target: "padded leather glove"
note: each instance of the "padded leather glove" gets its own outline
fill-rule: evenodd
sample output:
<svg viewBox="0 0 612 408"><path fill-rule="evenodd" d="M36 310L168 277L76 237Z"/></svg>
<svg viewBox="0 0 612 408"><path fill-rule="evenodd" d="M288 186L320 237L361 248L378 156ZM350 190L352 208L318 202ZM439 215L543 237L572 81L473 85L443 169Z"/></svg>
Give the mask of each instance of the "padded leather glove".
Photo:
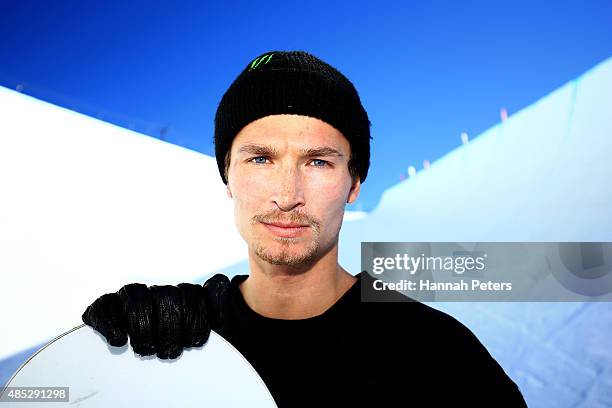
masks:
<svg viewBox="0 0 612 408"><path fill-rule="evenodd" d="M181 355L183 348L202 346L209 338L211 327L209 319L218 324L222 318L220 302L228 297L230 285L229 279L225 275L217 274L208 280L204 286L186 283L182 283L176 286L169 285L148 287L144 284L134 283L122 287L118 292L106 294L100 297L89 306L82 315L83 322L102 334L112 346L124 346L129 336L131 346L135 352L143 356L156 354L160 359L174 359Z"/></svg>

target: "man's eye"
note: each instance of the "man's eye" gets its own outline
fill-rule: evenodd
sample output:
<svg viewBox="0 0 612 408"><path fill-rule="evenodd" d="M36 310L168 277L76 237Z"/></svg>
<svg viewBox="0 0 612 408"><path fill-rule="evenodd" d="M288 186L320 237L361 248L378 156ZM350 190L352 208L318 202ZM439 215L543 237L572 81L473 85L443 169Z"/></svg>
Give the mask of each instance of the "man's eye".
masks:
<svg viewBox="0 0 612 408"><path fill-rule="evenodd" d="M268 158L265 156L258 156L250 159L250 161L252 161L257 164L265 164L265 160ZM263 161L261 160L258 159L263 159Z"/></svg>
<svg viewBox="0 0 612 408"><path fill-rule="evenodd" d="M328 162L324 160L319 159L315 159L311 162L315 163L315 167L324 167L328 165Z"/></svg>

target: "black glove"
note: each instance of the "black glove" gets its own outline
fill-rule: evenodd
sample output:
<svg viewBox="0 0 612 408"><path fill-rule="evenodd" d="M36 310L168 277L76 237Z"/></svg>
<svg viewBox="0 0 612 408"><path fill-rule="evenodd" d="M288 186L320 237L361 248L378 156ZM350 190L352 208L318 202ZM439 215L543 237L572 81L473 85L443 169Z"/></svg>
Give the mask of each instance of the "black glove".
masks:
<svg viewBox="0 0 612 408"><path fill-rule="evenodd" d="M103 295L88 307L82 315L83 322L101 333L112 346L122 346L127 343L128 334L133 351L143 356L155 354L162 359L174 359L181 355L183 348L202 346L209 338L211 327L209 320L219 323L222 317L220 302L226 299L229 293L230 283L228 278L218 273L206 282L204 286L186 283L182 283L177 286L151 286L135 283L124 286L118 292Z"/></svg>

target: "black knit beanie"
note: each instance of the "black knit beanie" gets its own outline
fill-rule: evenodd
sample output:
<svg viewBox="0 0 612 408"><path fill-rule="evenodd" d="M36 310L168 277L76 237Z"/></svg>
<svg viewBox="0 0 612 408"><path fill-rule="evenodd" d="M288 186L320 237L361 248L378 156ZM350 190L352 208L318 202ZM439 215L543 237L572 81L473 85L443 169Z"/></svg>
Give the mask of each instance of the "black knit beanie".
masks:
<svg viewBox="0 0 612 408"><path fill-rule="evenodd" d="M225 156L230 149L234 138L244 126L262 117L277 114L298 114L317 118L331 125L341 132L349 142L351 147L351 155L349 166L363 183L366 178L370 160L370 121L353 84L338 70L311 54L301 51L271 51L261 55L248 64L224 94L216 112L214 141L216 159L223 183L228 184L224 174L225 164Z"/></svg>

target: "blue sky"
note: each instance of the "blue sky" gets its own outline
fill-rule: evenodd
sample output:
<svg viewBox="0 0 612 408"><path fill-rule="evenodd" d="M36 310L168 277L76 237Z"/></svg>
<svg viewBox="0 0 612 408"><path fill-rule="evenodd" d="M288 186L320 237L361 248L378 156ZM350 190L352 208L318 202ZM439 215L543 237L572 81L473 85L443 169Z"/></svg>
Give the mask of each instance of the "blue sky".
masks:
<svg viewBox="0 0 612 408"><path fill-rule="evenodd" d="M612 55L612 3L608 1L566 1L460 2L454 1L340 2L328 1L286 2L191 1L173 2L0 0L0 84L78 111L211 155L214 111L224 91L250 59L268 50L306 49L338 68L354 82L372 122L372 165L359 200L348 209L372 210L385 189L398 182L410 164L421 170L425 159L433 161L460 145L461 131L473 137L499 121L502 106L512 115Z"/></svg>

